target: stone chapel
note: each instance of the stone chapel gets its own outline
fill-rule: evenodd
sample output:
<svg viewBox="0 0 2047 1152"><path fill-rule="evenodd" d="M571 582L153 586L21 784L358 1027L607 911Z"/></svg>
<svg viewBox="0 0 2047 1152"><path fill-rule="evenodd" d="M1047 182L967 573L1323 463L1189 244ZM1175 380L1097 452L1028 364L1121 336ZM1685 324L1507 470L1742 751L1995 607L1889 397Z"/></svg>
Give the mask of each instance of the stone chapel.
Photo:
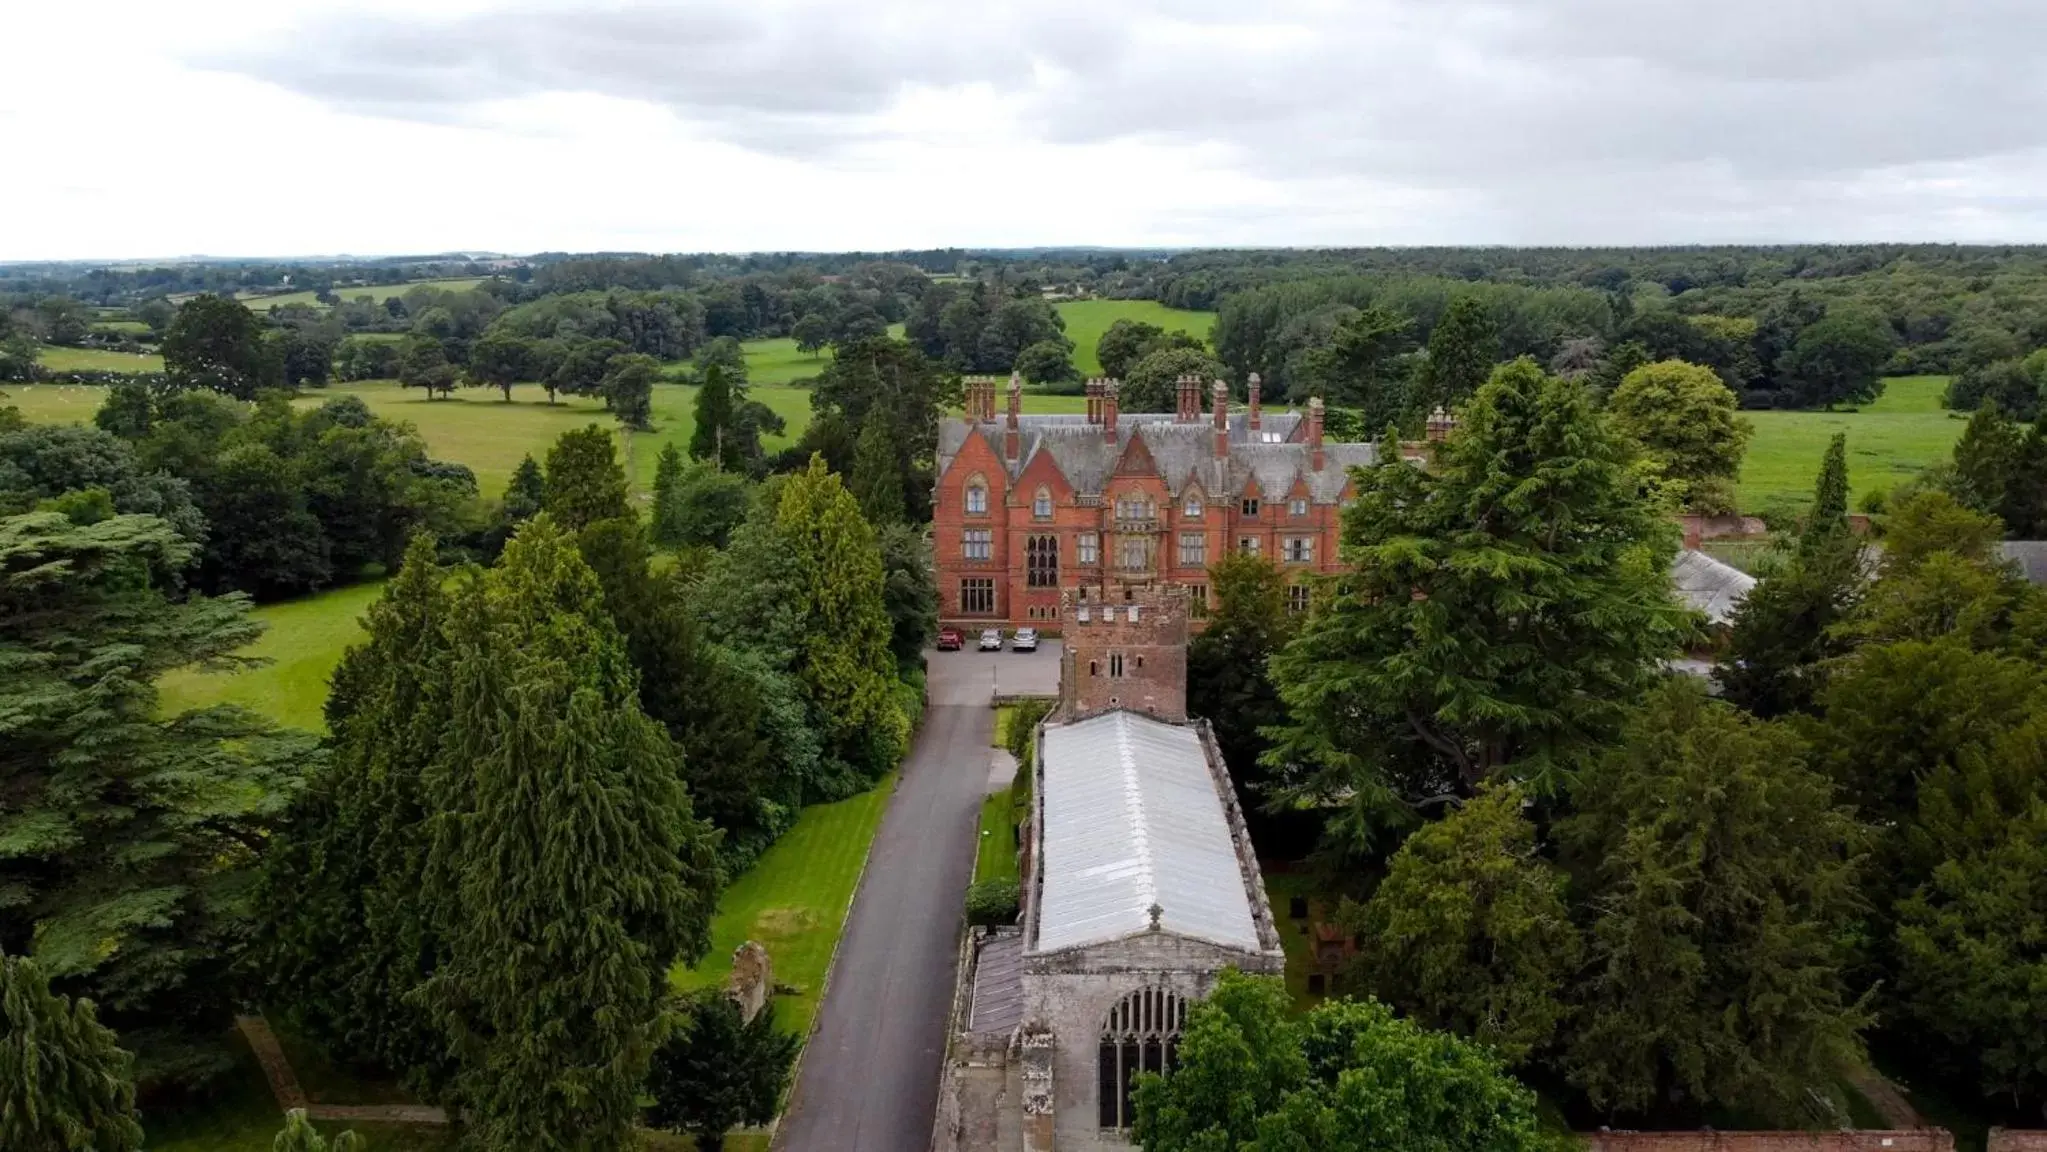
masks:
<svg viewBox="0 0 2047 1152"><path fill-rule="evenodd" d="M965 945L932 1147L945 1152L1064 1152L1129 1146L1132 1082L1137 1072L1170 1068L1190 1004L1205 996L1224 969L1279 975L1285 961L1242 814L1207 723L1185 716L1186 589L1169 585L1064 589L1059 607L1064 643L1060 708L1036 732L1029 826L1023 831L1023 910L1018 925L975 932Z"/></svg>

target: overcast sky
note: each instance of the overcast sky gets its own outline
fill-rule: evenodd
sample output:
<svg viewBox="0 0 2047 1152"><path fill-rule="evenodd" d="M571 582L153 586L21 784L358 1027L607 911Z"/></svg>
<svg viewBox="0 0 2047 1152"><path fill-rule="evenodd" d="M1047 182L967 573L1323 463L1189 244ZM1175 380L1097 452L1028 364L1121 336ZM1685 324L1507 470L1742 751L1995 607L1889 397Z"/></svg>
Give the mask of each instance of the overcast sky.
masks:
<svg viewBox="0 0 2047 1152"><path fill-rule="evenodd" d="M1912 240L2047 242L2047 0L1252 0L952 0L577 2L309 0L0 0L0 259L550 250L826 250L1055 244L1150 245L1548 244Z"/></svg>

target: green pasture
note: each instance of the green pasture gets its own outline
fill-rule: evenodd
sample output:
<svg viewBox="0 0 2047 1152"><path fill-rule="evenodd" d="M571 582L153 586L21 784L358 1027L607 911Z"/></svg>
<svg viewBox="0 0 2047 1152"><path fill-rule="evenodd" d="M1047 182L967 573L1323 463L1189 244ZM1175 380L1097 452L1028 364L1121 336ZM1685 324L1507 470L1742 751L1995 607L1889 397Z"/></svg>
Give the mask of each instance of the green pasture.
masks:
<svg viewBox="0 0 2047 1152"><path fill-rule="evenodd" d="M126 335L144 335L151 331L149 325L139 320L99 320L93 323L92 328L97 331L103 331Z"/></svg>
<svg viewBox="0 0 2047 1152"><path fill-rule="evenodd" d="M47 345L39 350L38 360L45 369L55 372L90 371L103 371L127 373L154 373L163 371L163 361L160 355L129 353L105 350Z"/></svg>
<svg viewBox="0 0 2047 1152"><path fill-rule="evenodd" d="M240 654L267 659L268 664L238 671L212 672L184 668L167 674L158 682L164 710L168 712L223 703L240 704L288 725L317 731L323 727L322 713L330 675L346 648L363 637L360 618L381 594L382 580L337 588L299 599L254 608L254 615L268 626L266 633Z"/></svg>
<svg viewBox="0 0 2047 1152"><path fill-rule="evenodd" d="M1754 513L1772 502L1809 502L1821 459L1833 433L1846 433L1851 503L1868 491L1894 488L1923 468L1947 457L1964 428L1966 416L1941 409L1940 401L1948 376L1912 376L1887 379L1883 395L1874 403L1853 412L1754 411L1742 414L1755 426L1738 483L1741 510Z"/></svg>
<svg viewBox="0 0 2047 1152"><path fill-rule="evenodd" d="M748 939L761 943L770 955L775 983L795 987L795 994L776 997L778 1024L796 1034L807 1034L823 993L825 978L873 839L897 780L893 773L869 791L842 801L805 808L794 826L722 894L707 958L695 969L678 968L670 976L676 990L722 986L730 974L733 951Z"/></svg>
<svg viewBox="0 0 2047 1152"><path fill-rule="evenodd" d="M1119 318L1151 324L1169 331L1188 331L1208 342L1216 313L1175 309L1151 300L1081 300L1055 304L1055 309L1065 323L1065 335L1075 343L1073 361L1084 376L1097 376L1103 372L1095 348L1103 333Z"/></svg>
<svg viewBox="0 0 2047 1152"><path fill-rule="evenodd" d="M551 405L539 385L515 385L509 403L496 388L461 388L445 399L430 399L423 390L405 388L393 379L339 384L303 392L296 403L311 407L340 396L355 396L363 400L378 417L410 423L417 429L434 457L467 465L476 473L480 491L489 498L501 495L513 472L527 453L542 461L551 443L563 432L594 422L610 430L618 425L597 399L564 396Z"/></svg>
<svg viewBox="0 0 2047 1152"><path fill-rule="evenodd" d="M362 286L336 286L332 291L342 301L351 301L359 296L368 295L379 305L388 299L401 297L415 287L429 287L452 290L472 289L484 281L484 277L427 280L390 285ZM318 305L313 289L282 293L266 294L249 291L238 293L236 298L252 310L260 312L290 304Z"/></svg>
<svg viewBox="0 0 2047 1152"><path fill-rule="evenodd" d="M104 386L42 383L38 384L8 384L0 384L0 407L14 406L29 423L89 423L103 402L107 391Z"/></svg>
<svg viewBox="0 0 2047 1152"><path fill-rule="evenodd" d="M653 396L652 431L632 433L626 452L629 477L637 490L650 491L658 459L664 445L672 443L686 455L694 427L694 405L697 386L660 384L655 387ZM764 446L771 452L787 446L800 437L807 426L811 414L809 390L786 385L756 384L749 389L749 396L773 409L785 422L785 435L764 438Z"/></svg>

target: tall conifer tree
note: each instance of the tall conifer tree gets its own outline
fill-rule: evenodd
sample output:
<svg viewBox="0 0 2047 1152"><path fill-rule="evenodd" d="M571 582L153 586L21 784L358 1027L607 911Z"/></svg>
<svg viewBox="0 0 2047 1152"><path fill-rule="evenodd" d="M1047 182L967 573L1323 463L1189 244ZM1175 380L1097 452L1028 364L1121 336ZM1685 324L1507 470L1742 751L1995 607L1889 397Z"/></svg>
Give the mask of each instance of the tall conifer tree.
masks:
<svg viewBox="0 0 2047 1152"><path fill-rule="evenodd" d="M877 405L869 410L858 440L849 485L869 523L877 527L902 521L905 513L902 471L898 462L901 454L896 441L894 420L886 407Z"/></svg>
<svg viewBox="0 0 2047 1152"><path fill-rule="evenodd" d="M461 1061L453 1092L481 1148L607 1150L625 1146L638 1111L638 1096L658 1035L668 969L705 953L717 879L713 836L693 814L681 784L679 758L667 735L639 709L637 680L622 640L605 611L598 581L567 535L544 515L528 523L507 547L499 566L460 593L451 622L450 719L435 777L434 843L425 885L427 907L444 925L446 960L424 991Z"/></svg>
<svg viewBox="0 0 2047 1152"><path fill-rule="evenodd" d="M666 545L673 545L681 542L685 532L676 502L685 467L683 456L673 443L665 445L658 459L652 489L652 537L655 542Z"/></svg>
<svg viewBox="0 0 2047 1152"><path fill-rule="evenodd" d="M547 455L544 508L564 530L575 531L595 522L631 515L626 477L617 461L610 433L595 424L561 434Z"/></svg>
<svg viewBox="0 0 2047 1152"><path fill-rule="evenodd" d="M75 1001L51 990L46 976L31 959L0 955L0 1148L33 1152L126 1152L142 1147L143 1132L136 1115L131 1055L120 1048L113 1032L97 1022L91 1001Z"/></svg>

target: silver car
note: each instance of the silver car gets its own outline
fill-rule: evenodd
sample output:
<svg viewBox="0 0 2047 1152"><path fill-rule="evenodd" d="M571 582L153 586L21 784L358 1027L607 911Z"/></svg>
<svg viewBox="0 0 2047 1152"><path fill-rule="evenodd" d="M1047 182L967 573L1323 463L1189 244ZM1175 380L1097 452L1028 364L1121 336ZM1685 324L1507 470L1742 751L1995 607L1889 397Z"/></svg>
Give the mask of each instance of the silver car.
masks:
<svg viewBox="0 0 2047 1152"><path fill-rule="evenodd" d="M1010 646L1012 651L1021 652L1035 652L1038 646L1038 634L1035 628L1026 627L1016 631Z"/></svg>
<svg viewBox="0 0 2047 1152"><path fill-rule="evenodd" d="M1001 629L986 629L979 634L978 651L1001 651L1003 647L1003 635Z"/></svg>

